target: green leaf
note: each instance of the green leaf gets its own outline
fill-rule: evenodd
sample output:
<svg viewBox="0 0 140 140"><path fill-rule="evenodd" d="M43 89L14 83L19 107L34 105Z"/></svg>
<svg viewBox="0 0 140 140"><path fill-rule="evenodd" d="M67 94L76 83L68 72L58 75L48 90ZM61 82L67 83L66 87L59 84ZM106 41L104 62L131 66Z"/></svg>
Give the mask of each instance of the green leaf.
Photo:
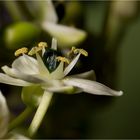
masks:
<svg viewBox="0 0 140 140"><path fill-rule="evenodd" d="M22 92L21 96L24 103L28 106L33 107L33 108L38 106L42 97L43 93L43 88L42 90L41 86L35 85L33 86L24 87L22 88Z"/></svg>

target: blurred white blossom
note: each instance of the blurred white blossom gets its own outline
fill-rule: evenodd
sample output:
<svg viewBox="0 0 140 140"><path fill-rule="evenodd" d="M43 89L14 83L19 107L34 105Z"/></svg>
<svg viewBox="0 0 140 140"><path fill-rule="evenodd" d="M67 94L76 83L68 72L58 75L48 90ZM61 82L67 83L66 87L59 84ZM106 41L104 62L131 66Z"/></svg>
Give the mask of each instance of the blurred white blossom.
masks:
<svg viewBox="0 0 140 140"><path fill-rule="evenodd" d="M10 116L8 107L6 101L5 97L3 96L1 90L0 92L0 113L1 111L0 116L0 139L6 139L4 138L9 139L28 139L28 138L18 133L14 132L15 133L11 132L9 134L8 130L9 120L9 116Z"/></svg>
<svg viewBox="0 0 140 140"><path fill-rule="evenodd" d="M0 138L2 138L7 132L8 125L9 121L9 112L7 104L5 98L2 94L0 90L0 113L1 111L0 116Z"/></svg>
<svg viewBox="0 0 140 140"><path fill-rule="evenodd" d="M69 47L73 45L79 44L81 42L85 39L87 34L86 33L84 30L79 29L72 27L60 24L58 24L58 19L57 14L55 10L54 6L51 0L47 0L43 1L44 5L47 5L42 7L43 12L43 16L41 21L39 21L43 29L46 31L52 36L57 39L58 43L59 46L60 44L60 47Z"/></svg>

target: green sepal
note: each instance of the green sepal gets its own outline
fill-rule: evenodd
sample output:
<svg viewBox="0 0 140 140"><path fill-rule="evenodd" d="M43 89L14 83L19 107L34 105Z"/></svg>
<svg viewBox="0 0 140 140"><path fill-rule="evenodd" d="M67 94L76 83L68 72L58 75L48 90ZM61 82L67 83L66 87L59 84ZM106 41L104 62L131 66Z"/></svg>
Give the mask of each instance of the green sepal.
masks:
<svg viewBox="0 0 140 140"><path fill-rule="evenodd" d="M42 90L41 86L37 85L32 85L34 86L23 87L22 90L21 96L22 100L27 106L35 108L39 105L41 99L43 94L43 88Z"/></svg>

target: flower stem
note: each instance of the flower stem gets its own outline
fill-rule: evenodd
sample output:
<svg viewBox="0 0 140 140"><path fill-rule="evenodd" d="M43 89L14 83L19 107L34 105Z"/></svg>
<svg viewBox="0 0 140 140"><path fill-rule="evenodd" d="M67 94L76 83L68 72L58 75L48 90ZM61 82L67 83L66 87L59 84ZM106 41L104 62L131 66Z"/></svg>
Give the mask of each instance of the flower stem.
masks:
<svg viewBox="0 0 140 140"><path fill-rule="evenodd" d="M11 130L19 125L24 122L25 119L32 113L33 109L34 108L27 107L22 113L9 124L9 130Z"/></svg>
<svg viewBox="0 0 140 140"><path fill-rule="evenodd" d="M45 91L42 98L39 106L34 117L28 130L29 134L30 138L31 137L35 134L39 127L43 119L43 117L44 117L47 110L49 106L50 102L52 98L53 93L50 93Z"/></svg>

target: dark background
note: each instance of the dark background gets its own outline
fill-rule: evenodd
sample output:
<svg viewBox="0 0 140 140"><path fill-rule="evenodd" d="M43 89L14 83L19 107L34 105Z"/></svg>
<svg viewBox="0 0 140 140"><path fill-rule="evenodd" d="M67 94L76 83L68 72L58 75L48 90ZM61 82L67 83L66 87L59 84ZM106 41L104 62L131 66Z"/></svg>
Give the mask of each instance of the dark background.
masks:
<svg viewBox="0 0 140 140"><path fill-rule="evenodd" d="M87 70L94 69L97 77L97 81L105 84L112 88L124 91L124 95L120 97L111 97L91 95L84 93L73 95L56 94L54 97L49 109L35 138L107 138L107 139L111 138L115 139L120 138L140 138L140 93L140 37L140 25L139 2L127 1L123 1L118 7L119 10L113 11L114 7L111 1L79 1L65 2L53 1L59 18L59 23L70 25L72 24L79 28L83 29L88 33L87 37L78 47L86 49L89 53L89 58L81 58L81 65L73 70L72 73L82 72ZM15 25L12 29L15 36L12 40L8 39L8 35L5 33L8 28L16 23L29 22L33 25L33 19L24 6L24 1L16 1L20 6L22 13L24 13L20 19L17 15L11 16L9 10L13 5L9 2L0 1L0 66L6 65L10 65L15 58L14 56L14 52L18 47L29 46L29 48L39 41L48 41L50 44L50 37L39 29L28 27L30 30L23 26L19 27L24 32L17 32ZM25 106L20 99L20 94L21 88L2 84L0 84L0 87L7 100L12 116L14 117L22 111ZM73 9L68 13L65 9Z"/></svg>

